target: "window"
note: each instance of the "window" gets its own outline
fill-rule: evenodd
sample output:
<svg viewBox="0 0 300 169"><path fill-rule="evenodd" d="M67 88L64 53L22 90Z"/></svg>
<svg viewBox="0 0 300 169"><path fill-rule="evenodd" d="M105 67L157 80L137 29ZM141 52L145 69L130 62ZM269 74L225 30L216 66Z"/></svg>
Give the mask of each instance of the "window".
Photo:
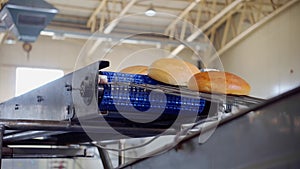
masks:
<svg viewBox="0 0 300 169"><path fill-rule="evenodd" d="M15 95L18 96L27 92L43 85L59 78L63 76L64 74L62 70L50 69L42 69L32 68L18 67L16 70L16 91Z"/></svg>

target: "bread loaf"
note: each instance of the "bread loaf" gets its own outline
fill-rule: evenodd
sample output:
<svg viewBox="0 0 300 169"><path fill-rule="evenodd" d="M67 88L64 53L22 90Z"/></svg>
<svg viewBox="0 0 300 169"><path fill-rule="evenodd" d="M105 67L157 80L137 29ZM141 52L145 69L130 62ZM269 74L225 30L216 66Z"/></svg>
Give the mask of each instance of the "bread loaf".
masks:
<svg viewBox="0 0 300 169"><path fill-rule="evenodd" d="M190 79L188 83L188 89L202 92L215 93L227 94L242 95L248 95L250 92L250 86L245 80L238 76L231 73L225 72L211 71L213 72L201 72L196 74L192 77Z"/></svg>
<svg viewBox="0 0 300 169"><path fill-rule="evenodd" d="M174 85L183 86L187 86L188 81L190 78L192 76L200 71L196 66L190 63L186 62L182 60L171 58L163 58L158 60L157 60L150 65L148 71L148 76L156 80L167 84Z"/></svg>
<svg viewBox="0 0 300 169"><path fill-rule="evenodd" d="M122 73L137 74L147 75L148 71L147 73L148 69L148 66L136 65L138 66L133 66L127 67L121 70L120 72Z"/></svg>

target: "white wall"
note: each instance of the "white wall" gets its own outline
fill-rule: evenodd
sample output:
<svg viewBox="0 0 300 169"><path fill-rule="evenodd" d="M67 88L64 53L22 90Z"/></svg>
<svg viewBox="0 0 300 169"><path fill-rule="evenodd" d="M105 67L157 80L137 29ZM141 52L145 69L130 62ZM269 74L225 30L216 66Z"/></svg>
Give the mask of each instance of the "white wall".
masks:
<svg viewBox="0 0 300 169"><path fill-rule="evenodd" d="M50 37L40 36L38 40L34 43L32 43L32 50L30 53L30 58L28 61L26 56L26 52L23 51L22 46L23 43L19 42L14 45L0 44L0 53L1 57L0 61L1 65L6 66L8 65L13 66L18 65L36 67L54 68L63 69L67 71L74 68L73 67L75 60L78 55L80 50L84 43L84 41L77 40L71 39L67 39L63 41L59 40L52 40Z"/></svg>
<svg viewBox="0 0 300 169"><path fill-rule="evenodd" d="M220 56L223 64L226 71L232 72L242 77L248 81L252 87L251 95L264 98L268 98L279 94L300 85L300 32L299 34L300 26L300 2L291 7L280 14L248 36L221 56Z"/></svg>
<svg viewBox="0 0 300 169"><path fill-rule="evenodd" d="M117 71L129 66L136 65L149 65L155 60L159 58L166 57L167 53L165 50L156 48L155 46L147 45L122 44L116 44L116 42L102 42L91 55L90 52L94 46L95 42L89 40L87 44L83 49L78 60L83 66L75 66L77 67L81 67L99 60L105 60L110 61L110 67L105 70L113 71Z"/></svg>
<svg viewBox="0 0 300 169"><path fill-rule="evenodd" d="M92 54L89 54L91 49L96 41L88 40L90 41L82 40L66 39L62 41L60 40L52 40L50 37L40 36L38 40L32 44L33 47L30 53L30 58L28 61L25 53L22 48L23 43L19 42L14 45L1 44L0 47L0 103L14 96L15 90L15 69L19 66L45 68L49 68L62 69L66 73L73 71L73 70L89 64L99 60L105 60L110 61L110 67L106 71L117 71L128 66L137 65L149 65L156 59L168 56L169 52L162 49L159 49L154 46L127 44L116 44L116 42L102 42Z"/></svg>
<svg viewBox="0 0 300 169"><path fill-rule="evenodd" d="M15 88L16 68L19 66L31 67L60 69L67 73L73 70L75 61L85 41L79 40L75 40L67 39L63 41L57 40L52 40L50 37L40 36L36 42L32 44L32 50L30 53L30 58L31 59L27 60L27 54L23 50L22 45L23 43L19 42L13 45L1 44L0 47L0 102L7 100L15 95Z"/></svg>
<svg viewBox="0 0 300 169"><path fill-rule="evenodd" d="M1 66L0 69L0 102L7 100L9 98L13 97L15 94L15 82L16 71L15 67ZM1 54L0 56L1 58Z"/></svg>

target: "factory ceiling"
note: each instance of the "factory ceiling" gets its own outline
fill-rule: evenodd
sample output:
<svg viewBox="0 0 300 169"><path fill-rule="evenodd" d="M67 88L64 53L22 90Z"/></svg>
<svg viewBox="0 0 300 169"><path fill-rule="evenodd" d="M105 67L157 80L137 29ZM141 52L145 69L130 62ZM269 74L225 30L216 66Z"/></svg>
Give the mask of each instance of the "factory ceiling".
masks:
<svg viewBox="0 0 300 169"><path fill-rule="evenodd" d="M107 38L117 37L125 34L127 35L139 33L152 32L157 33L152 37L148 37L144 36L146 40L162 41L166 40L171 43L174 39L184 43L191 43L200 39L203 32L213 44L217 50L221 53L225 51L254 30L287 8L298 2L298 0L162 0L66 0L45 0L59 10L58 13L43 33L58 36L64 36L68 38L82 38L87 37L94 32L98 32L100 36ZM175 55L185 48L181 43L174 43L170 49L171 53ZM4 41L6 37L3 32L0 35L0 40ZM143 42L143 35L136 42ZM0 0L1 4L5 4L6 0Z"/></svg>

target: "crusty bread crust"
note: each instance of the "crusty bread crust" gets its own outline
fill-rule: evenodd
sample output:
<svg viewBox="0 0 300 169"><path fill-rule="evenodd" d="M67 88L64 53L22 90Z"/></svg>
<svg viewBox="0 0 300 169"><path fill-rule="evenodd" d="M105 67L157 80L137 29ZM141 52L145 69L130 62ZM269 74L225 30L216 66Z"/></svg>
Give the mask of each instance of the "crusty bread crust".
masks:
<svg viewBox="0 0 300 169"><path fill-rule="evenodd" d="M136 65L138 66L133 66L127 67L121 70L120 72L122 73L137 74L147 75L148 73L148 66Z"/></svg>
<svg viewBox="0 0 300 169"><path fill-rule="evenodd" d="M191 90L210 93L235 94L233 95L249 95L251 88L250 86L245 80L238 76L228 72L210 71L212 72L201 72L196 74L192 77L190 79L188 83L188 88Z"/></svg>
<svg viewBox="0 0 300 169"><path fill-rule="evenodd" d="M165 58L157 60L150 65L148 71L148 76L156 80L167 84L174 85L183 86L187 86L188 81L190 78L192 76L200 71L196 66L190 63L186 62L182 60L171 58Z"/></svg>

